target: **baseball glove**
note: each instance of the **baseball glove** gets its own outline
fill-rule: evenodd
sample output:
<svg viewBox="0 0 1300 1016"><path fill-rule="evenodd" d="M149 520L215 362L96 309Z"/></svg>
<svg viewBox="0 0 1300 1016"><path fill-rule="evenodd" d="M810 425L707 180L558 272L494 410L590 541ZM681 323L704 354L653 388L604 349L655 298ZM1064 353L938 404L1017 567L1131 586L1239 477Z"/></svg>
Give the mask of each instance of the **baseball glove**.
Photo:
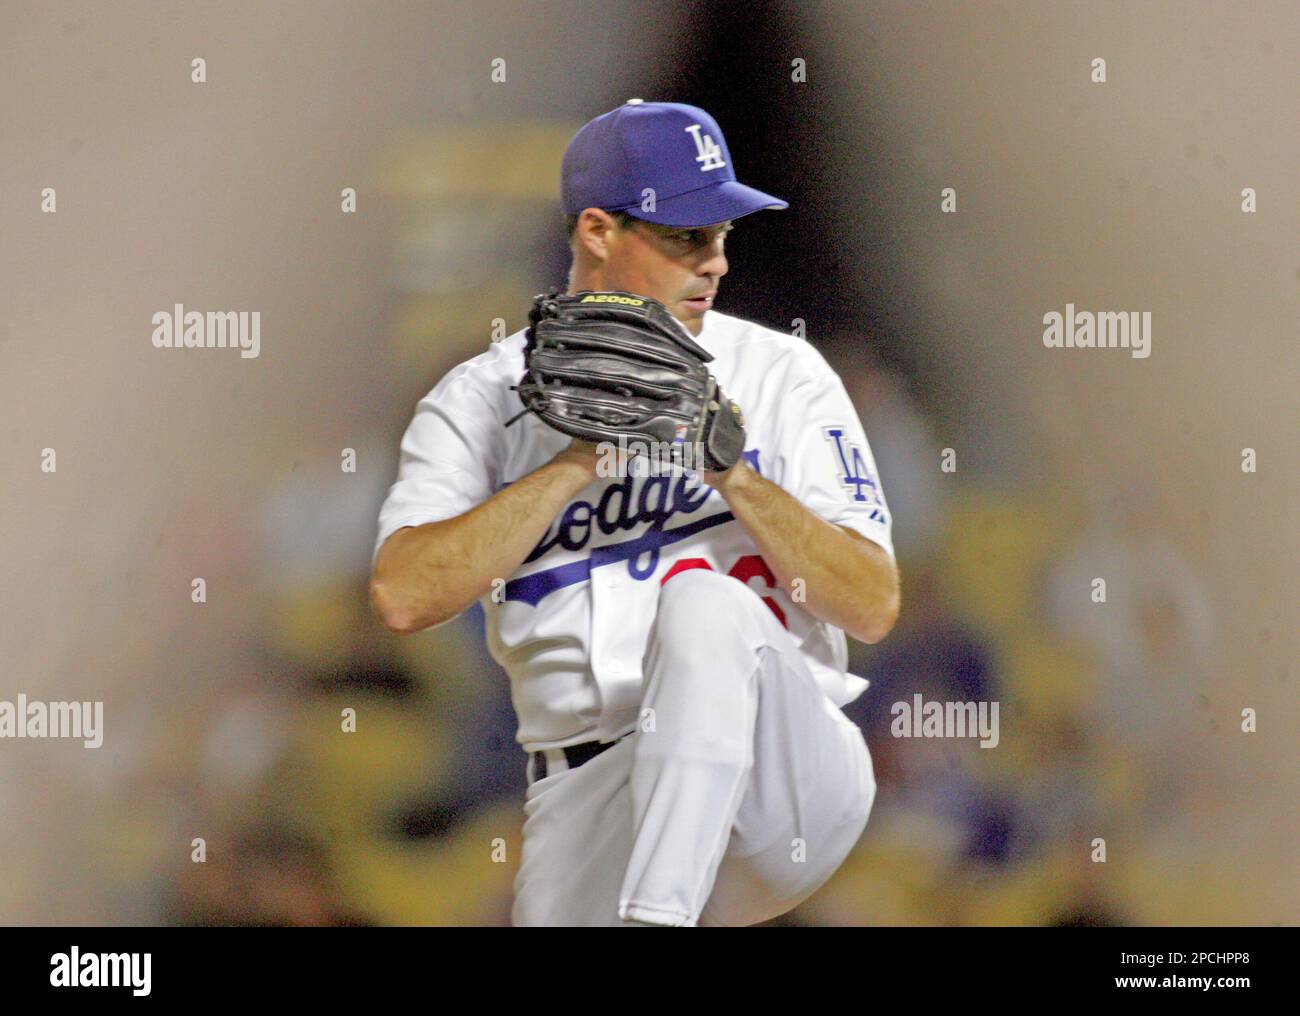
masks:
<svg viewBox="0 0 1300 1016"><path fill-rule="evenodd" d="M553 292L536 296L530 313L523 378L515 388L525 408L561 433L595 443L624 441L632 452L652 452L662 460L709 472L723 471L735 465L744 450L744 419L738 406L726 397L705 365L714 358L697 343L681 323L658 301L627 292L582 292L571 295Z"/></svg>

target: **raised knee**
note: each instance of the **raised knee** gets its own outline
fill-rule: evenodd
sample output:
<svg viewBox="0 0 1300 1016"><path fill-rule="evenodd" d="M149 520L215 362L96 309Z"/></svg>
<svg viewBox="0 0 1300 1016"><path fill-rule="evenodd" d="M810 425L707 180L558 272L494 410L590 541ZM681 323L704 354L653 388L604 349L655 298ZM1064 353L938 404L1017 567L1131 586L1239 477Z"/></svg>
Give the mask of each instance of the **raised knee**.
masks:
<svg viewBox="0 0 1300 1016"><path fill-rule="evenodd" d="M692 568L672 574L660 587L658 609L660 613L670 611L681 614L688 618L698 618L719 610L731 613L761 604L761 600L749 587L732 577L704 568Z"/></svg>
<svg viewBox="0 0 1300 1016"><path fill-rule="evenodd" d="M732 660L738 673L748 674L752 669L750 657L737 655L743 651L752 654L778 636L779 629L759 595L735 578L700 568L679 572L667 580L659 591L656 615L646 647L647 659L654 655L683 653L692 658L698 657L702 647L708 646L713 660Z"/></svg>

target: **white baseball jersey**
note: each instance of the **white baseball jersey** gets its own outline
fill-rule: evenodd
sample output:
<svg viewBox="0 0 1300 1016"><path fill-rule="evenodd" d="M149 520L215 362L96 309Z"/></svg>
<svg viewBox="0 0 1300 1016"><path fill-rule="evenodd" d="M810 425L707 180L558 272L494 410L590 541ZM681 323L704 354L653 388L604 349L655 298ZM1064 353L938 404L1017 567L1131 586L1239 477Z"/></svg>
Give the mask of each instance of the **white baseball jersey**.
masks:
<svg viewBox="0 0 1300 1016"><path fill-rule="evenodd" d="M691 475L644 475L645 469L623 478L598 478L566 505L516 572L506 577L502 603L483 598L489 652L509 675L519 726L517 739L527 752L620 737L636 727L642 691L642 663L661 585L668 576L689 568L708 568L749 584L791 635L823 693L839 708L863 693L868 682L848 673L844 632L813 617L794 597L799 590L782 589L720 494ZM891 519L866 436L842 382L811 343L711 309L696 340L715 357L708 368L745 415L747 463L826 520L849 527L883 547L892 558ZM400 470L381 509L375 552L397 529L457 517L551 459L571 441L528 413L508 428L504 425L523 408L512 388L523 374L525 334L522 330L451 370L419 404L401 443Z"/></svg>

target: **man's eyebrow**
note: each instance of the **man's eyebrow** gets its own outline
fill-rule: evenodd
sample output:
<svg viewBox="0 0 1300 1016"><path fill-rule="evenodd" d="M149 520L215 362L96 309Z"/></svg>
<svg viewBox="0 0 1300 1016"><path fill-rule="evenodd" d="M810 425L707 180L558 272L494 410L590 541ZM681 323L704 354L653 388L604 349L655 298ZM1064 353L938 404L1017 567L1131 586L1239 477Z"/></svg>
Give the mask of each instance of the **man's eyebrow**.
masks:
<svg viewBox="0 0 1300 1016"><path fill-rule="evenodd" d="M734 225L729 221L725 226L697 227L668 227L658 226L657 228L662 231L661 235L671 238L679 238L691 240L701 240L708 237L725 236L734 230Z"/></svg>

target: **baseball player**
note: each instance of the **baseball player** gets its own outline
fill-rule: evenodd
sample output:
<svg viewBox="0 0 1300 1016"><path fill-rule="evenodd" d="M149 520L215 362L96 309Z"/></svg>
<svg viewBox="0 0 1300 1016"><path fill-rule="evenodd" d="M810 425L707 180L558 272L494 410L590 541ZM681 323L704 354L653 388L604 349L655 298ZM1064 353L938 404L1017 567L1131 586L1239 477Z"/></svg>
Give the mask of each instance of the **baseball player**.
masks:
<svg viewBox="0 0 1300 1016"><path fill-rule="evenodd" d="M578 436L589 431L527 410L519 384L541 345L527 328L452 369L419 404L402 440L399 474L381 509L371 581L371 604L390 631L409 634L447 622L481 600L491 653L509 675L527 773L522 852L512 917L515 926L743 926L771 919L795 907L831 877L865 829L875 794L873 766L861 732L841 711L868 683L846 672L846 633L871 644L883 639L898 617L899 589L888 510L865 433L838 376L809 342L713 309L728 266L723 243L735 219L787 203L738 182L723 134L709 114L695 106L632 100L583 126L562 160L562 195L574 256L566 293L548 303L663 306L691 368L703 360L718 393L708 404L737 435L736 455L698 461L694 469L633 468L642 456L618 453L616 470L601 469L609 448ZM605 423L627 417L600 409Z"/></svg>

